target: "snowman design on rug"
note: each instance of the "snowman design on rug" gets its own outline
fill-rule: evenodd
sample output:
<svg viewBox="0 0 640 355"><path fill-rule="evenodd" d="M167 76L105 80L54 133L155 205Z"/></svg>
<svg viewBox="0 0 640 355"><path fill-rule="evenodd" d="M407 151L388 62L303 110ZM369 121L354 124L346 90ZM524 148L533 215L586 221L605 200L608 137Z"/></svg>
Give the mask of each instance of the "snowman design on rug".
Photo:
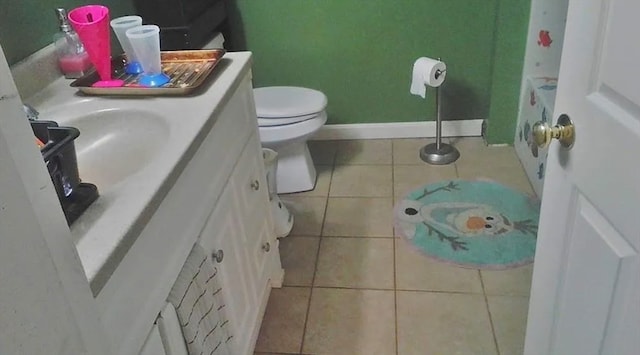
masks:
<svg viewBox="0 0 640 355"><path fill-rule="evenodd" d="M532 220L513 221L508 215L508 211L499 211L492 206L480 203L468 202L449 202L445 201L435 202L424 201L427 196L439 192L450 192L459 190L458 184L452 181L448 184L432 190L424 189L423 193L414 199L404 199L396 207L397 226L406 237L411 239L416 235L418 226L423 224L428 235L436 237L442 242L449 243L453 251L468 250L468 238L475 238L479 237L498 238L514 231L518 231L535 236L537 232L537 227Z"/></svg>

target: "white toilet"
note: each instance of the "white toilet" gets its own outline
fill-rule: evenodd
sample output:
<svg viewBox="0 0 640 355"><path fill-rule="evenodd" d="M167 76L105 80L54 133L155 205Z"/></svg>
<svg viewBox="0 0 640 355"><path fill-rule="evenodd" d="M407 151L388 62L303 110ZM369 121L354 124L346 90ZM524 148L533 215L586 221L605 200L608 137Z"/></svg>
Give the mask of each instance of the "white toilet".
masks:
<svg viewBox="0 0 640 355"><path fill-rule="evenodd" d="M273 149L278 153L277 188L278 193L288 193L306 191L313 189L316 181L316 171L306 141L326 123L327 117L325 110L327 103L327 97L320 91L299 87L265 87L254 89L255 101L261 142L263 147Z"/></svg>

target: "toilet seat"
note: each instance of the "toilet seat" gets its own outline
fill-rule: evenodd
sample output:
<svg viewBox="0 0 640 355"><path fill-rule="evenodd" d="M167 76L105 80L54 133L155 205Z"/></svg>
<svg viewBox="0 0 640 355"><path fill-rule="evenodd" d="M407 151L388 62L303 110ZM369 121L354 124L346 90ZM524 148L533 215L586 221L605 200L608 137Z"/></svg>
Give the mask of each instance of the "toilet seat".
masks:
<svg viewBox="0 0 640 355"><path fill-rule="evenodd" d="M280 87L267 87L254 89L254 94L259 127L263 127L287 125L305 121L314 118L327 107L327 98L322 92L307 88L282 86Z"/></svg>
<svg viewBox="0 0 640 355"><path fill-rule="evenodd" d="M317 113L308 115L280 118L258 117L258 127L267 127L288 125L305 121L317 117Z"/></svg>
<svg viewBox="0 0 640 355"><path fill-rule="evenodd" d="M260 140L263 145L268 148L273 148L285 145L292 141L304 139L314 133L327 122L327 116L325 112L323 112L315 116L315 119L310 119L294 124L275 126L263 126L259 127Z"/></svg>

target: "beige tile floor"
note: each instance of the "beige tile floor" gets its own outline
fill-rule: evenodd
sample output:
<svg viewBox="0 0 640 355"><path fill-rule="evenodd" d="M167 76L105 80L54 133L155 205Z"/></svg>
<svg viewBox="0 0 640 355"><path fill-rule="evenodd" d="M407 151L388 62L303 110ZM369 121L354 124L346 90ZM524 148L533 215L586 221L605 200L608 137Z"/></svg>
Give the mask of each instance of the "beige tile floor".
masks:
<svg viewBox="0 0 640 355"><path fill-rule="evenodd" d="M283 199L295 215L295 226L291 235L281 240L280 249L285 275L284 288L272 290L256 347L256 354L378 354L421 355L434 354L513 355L522 354L532 268L528 266L502 271L481 271L451 266L428 259L408 247L404 240L394 237L392 209L394 202L410 190L426 183L455 178L489 178L528 193L534 193L512 147L486 147L481 138L451 138L450 142L459 148L462 157L454 164L443 166L429 166L419 159L417 150L429 140L413 139L309 142L318 172L316 190L298 194L282 195Z"/></svg>

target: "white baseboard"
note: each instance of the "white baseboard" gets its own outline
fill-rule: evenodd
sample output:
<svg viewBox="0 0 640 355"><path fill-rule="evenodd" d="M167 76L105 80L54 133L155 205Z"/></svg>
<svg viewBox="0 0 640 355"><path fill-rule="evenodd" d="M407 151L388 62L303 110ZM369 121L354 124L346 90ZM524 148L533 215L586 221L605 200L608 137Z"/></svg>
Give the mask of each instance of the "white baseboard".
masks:
<svg viewBox="0 0 640 355"><path fill-rule="evenodd" d="M359 139L379 139L402 138L427 138L436 136L436 121L427 121L425 122L408 122L384 123L342 124L324 125L310 140L336 140ZM477 136L482 136L482 127L483 119L473 119L469 120L442 121L442 137L448 137Z"/></svg>

